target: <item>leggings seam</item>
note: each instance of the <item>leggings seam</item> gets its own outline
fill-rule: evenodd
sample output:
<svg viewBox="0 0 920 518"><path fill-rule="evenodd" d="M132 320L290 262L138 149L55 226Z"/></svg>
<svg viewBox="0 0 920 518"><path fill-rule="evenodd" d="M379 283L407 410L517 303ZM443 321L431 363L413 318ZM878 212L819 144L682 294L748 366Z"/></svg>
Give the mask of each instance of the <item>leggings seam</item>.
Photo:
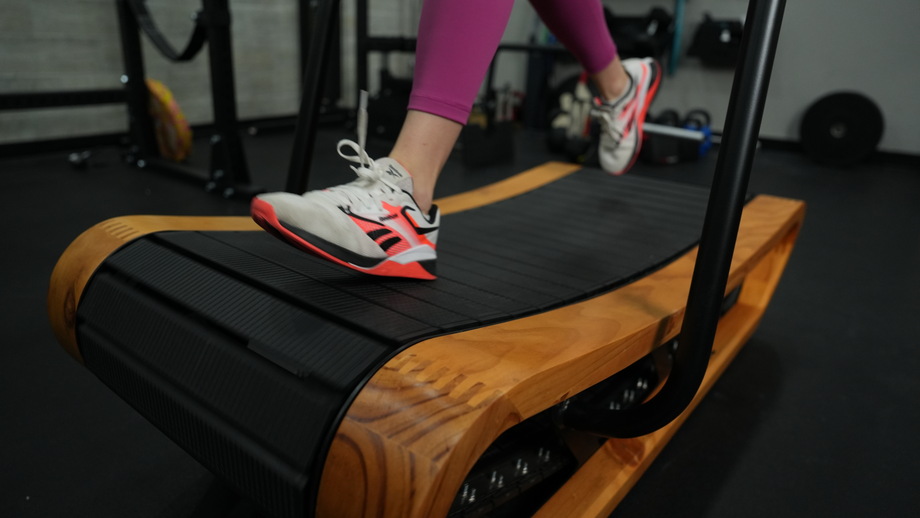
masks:
<svg viewBox="0 0 920 518"><path fill-rule="evenodd" d="M447 118L465 125L471 109L463 103L454 102L448 99L421 94L413 92L410 97L409 105L409 109L420 111Z"/></svg>

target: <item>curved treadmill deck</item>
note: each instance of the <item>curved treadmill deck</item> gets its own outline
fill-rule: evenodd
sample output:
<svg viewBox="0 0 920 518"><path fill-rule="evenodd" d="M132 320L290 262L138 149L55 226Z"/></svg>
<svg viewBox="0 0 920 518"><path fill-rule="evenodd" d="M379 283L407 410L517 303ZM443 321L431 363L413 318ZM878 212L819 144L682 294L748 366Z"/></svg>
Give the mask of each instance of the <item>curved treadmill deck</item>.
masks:
<svg viewBox="0 0 920 518"><path fill-rule="evenodd" d="M242 218L117 219L96 226L69 248L56 270L49 302L56 330L64 346L116 392L195 457L277 516L304 516L317 506L322 515L435 516L446 512L467 470L490 442L508 427L615 373L676 333L709 191L631 176L616 177L563 164L548 164L496 186L444 200L437 280L428 282L367 277L313 257L280 242ZM741 299L741 311L756 300L764 307L790 249L801 215L800 203L760 197L748 204L730 289L764 257L777 257L762 273L764 287ZM750 314L742 335L748 335L760 314ZM747 214L753 210L761 220L757 232ZM95 254L102 263L95 269L86 256Z"/></svg>

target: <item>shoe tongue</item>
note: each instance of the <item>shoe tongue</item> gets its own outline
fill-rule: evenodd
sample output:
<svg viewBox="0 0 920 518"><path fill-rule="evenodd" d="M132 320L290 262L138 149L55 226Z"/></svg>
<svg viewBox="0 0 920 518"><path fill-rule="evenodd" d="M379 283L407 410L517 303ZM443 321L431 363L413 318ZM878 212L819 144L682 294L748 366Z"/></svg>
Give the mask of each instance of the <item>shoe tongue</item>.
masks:
<svg viewBox="0 0 920 518"><path fill-rule="evenodd" d="M392 158L386 157L375 161L378 169L386 180L392 183L399 188L404 190L411 194L413 193L413 183L412 178L406 169L398 162Z"/></svg>

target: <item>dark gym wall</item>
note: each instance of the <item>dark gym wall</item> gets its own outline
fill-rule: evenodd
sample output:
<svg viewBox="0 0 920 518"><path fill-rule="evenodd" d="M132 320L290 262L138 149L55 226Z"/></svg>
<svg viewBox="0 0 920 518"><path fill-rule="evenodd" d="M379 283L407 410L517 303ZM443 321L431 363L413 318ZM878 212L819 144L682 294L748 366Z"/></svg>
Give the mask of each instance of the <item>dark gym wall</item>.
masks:
<svg viewBox="0 0 920 518"><path fill-rule="evenodd" d="M920 155L920 99L907 89L920 83L920 67L910 66L920 38L914 27L920 26L920 4L915 0L811 0L788 3L762 130L765 137L795 142L802 114L813 101L833 90L855 90L877 101L885 116L886 128L880 150ZM0 26L0 93L118 87L121 68L114 0L4 0ZM234 45L239 113L242 118L296 114L298 95L297 0L232 0ZM35 110L0 113L0 144L69 136L122 131L126 126L124 110L118 105L75 109ZM679 71L663 84L656 106L683 109L700 107L712 112L714 128L721 129L732 72L704 69L694 59L682 57ZM163 80L173 91L188 119L195 124L212 120L205 55L181 66L168 63L145 41L148 76ZM376 35L413 35L420 0L373 0L370 16ZM175 47L184 44L191 28L190 16L198 1L147 0L151 11ZM688 48L694 28L706 11L718 18L739 18L745 15L747 0L696 0L687 2L682 51ZM354 79L354 2L343 1L343 104L353 105ZM534 26L534 13L527 2L517 1L504 41L526 42ZM630 15L646 13L652 4L672 9L674 0L604 0L615 12ZM496 82L521 87L524 68L519 56L504 56ZM397 72L411 73L411 60L394 57L390 60Z"/></svg>

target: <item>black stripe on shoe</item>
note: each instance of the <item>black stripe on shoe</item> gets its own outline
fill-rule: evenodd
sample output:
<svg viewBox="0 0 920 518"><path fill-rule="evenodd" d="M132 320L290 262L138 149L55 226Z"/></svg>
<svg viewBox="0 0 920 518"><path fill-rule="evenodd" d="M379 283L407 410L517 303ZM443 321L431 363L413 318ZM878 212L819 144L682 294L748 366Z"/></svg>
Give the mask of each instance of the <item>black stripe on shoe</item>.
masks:
<svg viewBox="0 0 920 518"><path fill-rule="evenodd" d="M367 236L372 240L376 241L378 238L386 235L392 233L392 230L385 228L380 228L382 229L373 230L366 233Z"/></svg>
<svg viewBox="0 0 920 518"><path fill-rule="evenodd" d="M383 251L387 252L389 248L403 241L400 237L395 236L385 240L381 243L377 243Z"/></svg>

